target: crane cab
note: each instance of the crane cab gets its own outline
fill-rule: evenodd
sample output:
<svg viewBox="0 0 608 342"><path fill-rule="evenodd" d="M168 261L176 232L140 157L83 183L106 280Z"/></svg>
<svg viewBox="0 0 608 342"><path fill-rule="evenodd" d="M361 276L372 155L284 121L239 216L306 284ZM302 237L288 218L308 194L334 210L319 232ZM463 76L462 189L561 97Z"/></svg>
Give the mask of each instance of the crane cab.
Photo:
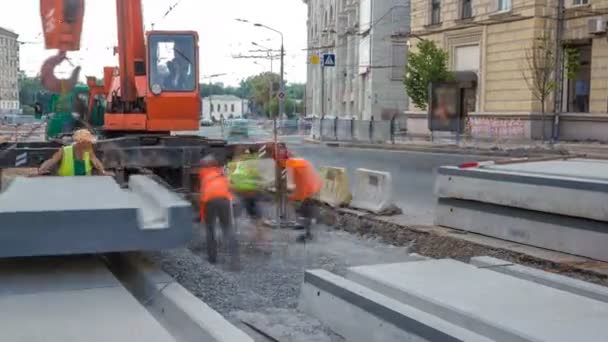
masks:
<svg viewBox="0 0 608 342"><path fill-rule="evenodd" d="M147 33L147 82L148 88L146 93L147 121L147 131L155 131L198 130L201 107L201 101L199 91L198 34L194 32L170 32L155 31Z"/></svg>
<svg viewBox="0 0 608 342"><path fill-rule="evenodd" d="M161 132L198 130L201 110L201 101L199 91L198 33L191 31L152 31L146 33L146 44L141 53L137 53L137 49L126 49L124 54L119 53L119 61L126 66L114 70L107 94L110 105L105 116L104 130L118 132ZM124 55L125 61L120 60Z"/></svg>

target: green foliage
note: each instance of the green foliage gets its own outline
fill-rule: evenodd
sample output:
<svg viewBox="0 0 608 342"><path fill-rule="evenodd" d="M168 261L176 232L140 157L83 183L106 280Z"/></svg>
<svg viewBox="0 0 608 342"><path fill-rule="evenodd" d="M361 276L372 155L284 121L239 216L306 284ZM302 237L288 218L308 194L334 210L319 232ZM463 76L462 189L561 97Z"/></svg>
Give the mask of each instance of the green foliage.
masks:
<svg viewBox="0 0 608 342"><path fill-rule="evenodd" d="M294 83L286 86L286 93L289 98L300 100L304 99L304 97L306 85L301 83Z"/></svg>
<svg viewBox="0 0 608 342"><path fill-rule="evenodd" d="M440 81L445 81L453 79L453 75L448 69L448 52L435 45L435 42L428 40L422 40L417 45L418 51L409 53L404 82L407 94L418 108L422 109L426 109L428 104L428 88L430 83Z"/></svg>
<svg viewBox="0 0 608 342"><path fill-rule="evenodd" d="M567 79L571 80L575 80L577 76L581 66L580 61L580 50L575 47L565 47L564 50L564 61L566 72Z"/></svg>
<svg viewBox="0 0 608 342"><path fill-rule="evenodd" d="M286 117L290 118L294 117L296 110L296 102L288 97L284 101L285 111ZM279 103L278 98L274 97L266 111L266 115L270 118L274 118L274 116L278 115L279 109Z"/></svg>
<svg viewBox="0 0 608 342"><path fill-rule="evenodd" d="M541 104L542 115L544 113L546 98L556 89L556 83L553 76L555 68L555 45L553 41L545 31L543 35L535 39L531 47L525 50L525 68L522 69L523 76L529 88L533 95Z"/></svg>
<svg viewBox="0 0 608 342"><path fill-rule="evenodd" d="M241 81L238 87L225 87L222 83L208 84L200 84L200 93L201 97L206 97L210 95L233 95L241 98L250 100L254 110L257 109L258 114L265 115L271 118L271 113L278 113L278 100L275 98L279 91L280 75L276 73L265 72L257 75L251 76L246 79ZM291 116L297 111L296 104L293 100L303 100L305 92L305 84L295 83L286 85L285 90L286 93L285 108L286 115Z"/></svg>
<svg viewBox="0 0 608 342"><path fill-rule="evenodd" d="M38 94L44 91L39 76L32 77L28 77L22 70L19 75L19 100L22 105L33 105L36 101L37 94Z"/></svg>

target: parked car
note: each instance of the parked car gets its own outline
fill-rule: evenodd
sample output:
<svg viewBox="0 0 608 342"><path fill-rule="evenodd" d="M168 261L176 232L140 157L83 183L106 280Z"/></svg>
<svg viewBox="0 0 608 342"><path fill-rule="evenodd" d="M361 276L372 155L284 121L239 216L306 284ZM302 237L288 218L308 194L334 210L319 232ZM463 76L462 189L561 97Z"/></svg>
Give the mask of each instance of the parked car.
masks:
<svg viewBox="0 0 608 342"><path fill-rule="evenodd" d="M245 138L249 137L249 129L248 120L244 119L233 119L235 120L231 120L229 128L229 136L232 137L245 137Z"/></svg>
<svg viewBox="0 0 608 342"><path fill-rule="evenodd" d="M202 121L201 119L201 124L199 125L206 127L213 126L214 124L214 122L212 120L208 119L203 119Z"/></svg>

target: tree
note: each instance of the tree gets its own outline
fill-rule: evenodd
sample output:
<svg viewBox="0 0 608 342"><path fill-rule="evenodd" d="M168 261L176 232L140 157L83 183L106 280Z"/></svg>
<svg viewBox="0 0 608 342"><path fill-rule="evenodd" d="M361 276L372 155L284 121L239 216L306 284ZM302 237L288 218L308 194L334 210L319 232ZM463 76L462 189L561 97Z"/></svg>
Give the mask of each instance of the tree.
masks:
<svg viewBox="0 0 608 342"><path fill-rule="evenodd" d="M21 105L33 105L36 101L37 95L42 92L45 92L43 87L39 76L31 77L27 76L22 70L19 75L19 98Z"/></svg>
<svg viewBox="0 0 608 342"><path fill-rule="evenodd" d="M523 77L534 98L539 101L541 110L542 132L542 141L546 141L545 124L546 101L556 87L556 82L553 76L555 69L555 47L554 40L550 38L545 30L541 36L534 39L532 46L525 50L525 64L522 70Z"/></svg>
<svg viewBox="0 0 608 342"><path fill-rule="evenodd" d="M293 118L294 115L296 110L296 102L288 97L286 97L284 101L284 105L285 113L288 118ZM275 97L270 103L269 113L269 117L273 119L275 115L278 115L279 107L279 103L278 98Z"/></svg>
<svg viewBox="0 0 608 342"><path fill-rule="evenodd" d="M407 93L417 107L423 110L427 108L429 95L428 92L429 84L433 82L444 81L453 79L453 75L448 69L448 53L442 49L436 46L435 42L428 40L422 40L417 45L418 51L409 53L404 82Z"/></svg>
<svg viewBox="0 0 608 342"><path fill-rule="evenodd" d="M291 83L286 86L286 95L292 99L302 100L304 98L305 88L305 84L299 83Z"/></svg>

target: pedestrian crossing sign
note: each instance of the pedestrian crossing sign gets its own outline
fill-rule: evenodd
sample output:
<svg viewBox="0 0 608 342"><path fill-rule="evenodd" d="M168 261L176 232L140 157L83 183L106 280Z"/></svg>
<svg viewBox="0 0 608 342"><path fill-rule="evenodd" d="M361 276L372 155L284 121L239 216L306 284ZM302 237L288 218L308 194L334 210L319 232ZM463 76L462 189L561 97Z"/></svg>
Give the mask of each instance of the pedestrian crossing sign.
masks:
<svg viewBox="0 0 608 342"><path fill-rule="evenodd" d="M335 54L324 54L323 57L323 66L326 67L335 67Z"/></svg>

